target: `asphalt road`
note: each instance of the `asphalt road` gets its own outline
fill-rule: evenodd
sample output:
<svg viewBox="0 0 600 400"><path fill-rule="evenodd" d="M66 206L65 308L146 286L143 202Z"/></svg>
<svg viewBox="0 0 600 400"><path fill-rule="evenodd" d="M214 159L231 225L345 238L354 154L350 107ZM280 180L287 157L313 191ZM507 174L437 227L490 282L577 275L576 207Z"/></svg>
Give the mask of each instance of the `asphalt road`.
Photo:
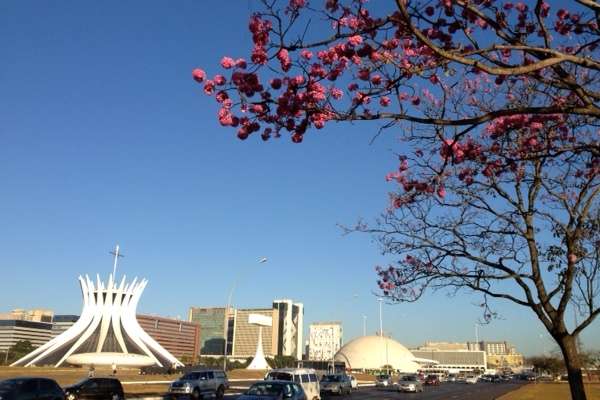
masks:
<svg viewBox="0 0 600 400"><path fill-rule="evenodd" d="M438 386L425 386L423 393L400 393L390 390L374 388L375 387L360 388L348 396L326 396L324 400L419 400L493 400L500 396L521 386L524 383L479 383L472 385L453 383L444 383ZM239 396L236 394L229 394L225 396L227 400L234 400Z"/></svg>

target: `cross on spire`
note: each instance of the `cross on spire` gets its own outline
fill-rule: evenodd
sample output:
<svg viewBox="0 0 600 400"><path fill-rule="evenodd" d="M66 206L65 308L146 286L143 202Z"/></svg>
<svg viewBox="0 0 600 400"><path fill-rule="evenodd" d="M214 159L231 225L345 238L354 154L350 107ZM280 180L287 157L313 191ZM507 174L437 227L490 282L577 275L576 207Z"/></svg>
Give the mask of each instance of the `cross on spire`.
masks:
<svg viewBox="0 0 600 400"><path fill-rule="evenodd" d="M113 281L116 281L116 270L119 256L120 258L124 257L125 256L119 253L119 246L117 243L115 250L108 253L114 255L113 275Z"/></svg>

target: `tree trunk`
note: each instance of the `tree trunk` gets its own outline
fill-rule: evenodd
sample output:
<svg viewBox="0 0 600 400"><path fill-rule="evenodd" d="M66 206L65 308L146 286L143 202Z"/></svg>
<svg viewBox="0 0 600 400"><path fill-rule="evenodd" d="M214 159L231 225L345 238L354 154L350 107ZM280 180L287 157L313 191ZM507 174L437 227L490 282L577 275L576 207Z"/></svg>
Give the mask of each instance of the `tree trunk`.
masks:
<svg viewBox="0 0 600 400"><path fill-rule="evenodd" d="M571 336L566 336L559 340L559 345L564 358L565 364L567 370L571 395L571 400L586 400L586 396L584 386L582 372L580 359L575 337Z"/></svg>

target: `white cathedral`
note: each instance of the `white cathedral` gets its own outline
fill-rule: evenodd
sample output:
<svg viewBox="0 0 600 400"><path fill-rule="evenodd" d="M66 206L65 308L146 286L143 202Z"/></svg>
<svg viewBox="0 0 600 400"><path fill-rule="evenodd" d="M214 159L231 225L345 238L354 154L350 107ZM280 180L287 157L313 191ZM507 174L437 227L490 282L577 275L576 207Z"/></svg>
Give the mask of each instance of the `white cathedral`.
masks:
<svg viewBox="0 0 600 400"><path fill-rule="evenodd" d="M14 366L53 365L57 368L64 363L79 365L107 365L123 367L137 367L154 365L169 367L179 367L184 365L146 333L139 325L136 318L136 310L141 294L149 281L135 279L128 285L124 276L118 285L114 280L118 255L118 245L115 253L115 265L106 285L97 277L96 284L87 276L79 277L84 303L80 318L69 329L12 364Z"/></svg>

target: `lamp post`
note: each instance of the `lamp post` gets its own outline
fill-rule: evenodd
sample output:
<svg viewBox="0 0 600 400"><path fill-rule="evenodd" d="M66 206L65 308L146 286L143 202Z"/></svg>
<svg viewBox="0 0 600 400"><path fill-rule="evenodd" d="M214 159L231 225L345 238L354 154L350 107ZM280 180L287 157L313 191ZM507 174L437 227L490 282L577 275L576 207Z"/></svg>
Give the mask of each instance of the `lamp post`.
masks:
<svg viewBox="0 0 600 400"><path fill-rule="evenodd" d="M362 316L363 320L363 336L366 336L366 326L367 316L365 315Z"/></svg>
<svg viewBox="0 0 600 400"><path fill-rule="evenodd" d="M224 357L223 366L223 370L226 371L227 370L228 348L229 340L228 342L229 326L229 310L231 307L232 297L238 281L239 275L234 280L229 293L228 298L227 304L226 308L224 312L225 323L224 330L224 348L223 353ZM267 257L263 257L258 260L259 265L268 261Z"/></svg>

